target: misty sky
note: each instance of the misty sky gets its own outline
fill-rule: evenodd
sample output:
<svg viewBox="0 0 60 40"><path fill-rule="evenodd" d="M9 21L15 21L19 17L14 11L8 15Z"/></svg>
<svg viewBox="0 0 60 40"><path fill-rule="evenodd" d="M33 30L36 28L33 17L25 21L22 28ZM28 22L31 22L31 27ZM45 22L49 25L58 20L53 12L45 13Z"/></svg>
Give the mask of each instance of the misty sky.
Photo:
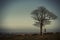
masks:
<svg viewBox="0 0 60 40"><path fill-rule="evenodd" d="M1 16L0 17L1 18L0 21L1 21L0 26L0 32L12 32L23 33L27 32L25 33L33 33L37 32L38 34L39 30L39 27L37 27L33 25L34 23L34 21L31 16L31 12L41 6L42 6L46 7L49 11L53 12L57 17L58 15L58 18L52 22L51 23L51 24L46 26L47 32L56 32L60 31L60 4L59 6L60 2L59 0L9 0L11 1L5 0L1 0L0 3L0 10L1 8L0 12Z"/></svg>

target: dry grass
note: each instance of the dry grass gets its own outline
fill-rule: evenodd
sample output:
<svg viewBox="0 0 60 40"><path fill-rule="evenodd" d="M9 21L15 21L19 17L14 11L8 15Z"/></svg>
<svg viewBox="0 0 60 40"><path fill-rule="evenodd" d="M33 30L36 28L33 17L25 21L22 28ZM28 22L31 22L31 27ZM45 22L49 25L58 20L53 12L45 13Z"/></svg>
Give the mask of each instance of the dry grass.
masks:
<svg viewBox="0 0 60 40"><path fill-rule="evenodd" d="M0 35L0 40L60 40L60 33L45 33L47 34L43 34L42 36L38 34L21 34L15 35L17 34L13 35L11 34L9 35L5 34L7 35Z"/></svg>

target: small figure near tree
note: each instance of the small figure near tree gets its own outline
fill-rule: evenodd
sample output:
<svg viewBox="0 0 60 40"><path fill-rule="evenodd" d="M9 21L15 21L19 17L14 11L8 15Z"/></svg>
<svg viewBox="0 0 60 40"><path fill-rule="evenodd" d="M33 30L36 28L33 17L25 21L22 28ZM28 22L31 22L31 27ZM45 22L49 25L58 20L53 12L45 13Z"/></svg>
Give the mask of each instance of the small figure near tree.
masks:
<svg viewBox="0 0 60 40"><path fill-rule="evenodd" d="M33 19L35 19L35 21L36 21L34 25L37 26L41 27L40 28L40 35L42 35L42 29L45 25L50 24L51 20L53 20L57 18L58 17L51 12L49 11L44 7L42 6L32 12L31 14L32 14ZM46 33L46 28L45 31Z"/></svg>

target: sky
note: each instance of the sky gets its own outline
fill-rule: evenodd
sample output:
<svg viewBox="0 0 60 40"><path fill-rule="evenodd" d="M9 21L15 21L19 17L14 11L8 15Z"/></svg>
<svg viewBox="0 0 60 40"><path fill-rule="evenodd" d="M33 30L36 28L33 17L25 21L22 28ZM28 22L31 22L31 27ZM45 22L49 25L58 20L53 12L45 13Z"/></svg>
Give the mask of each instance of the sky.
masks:
<svg viewBox="0 0 60 40"><path fill-rule="evenodd" d="M41 6L43 6L47 9L58 17L56 20L52 21L50 25L47 25L45 26L47 30L47 32L60 32L60 7L59 3L60 5L60 0L0 0L0 15L1 13L0 20L0 32L14 33L39 33L40 31L39 27L37 27L33 25L34 23L34 21L32 17L31 16L31 12ZM44 29L44 28L43 27L43 29Z"/></svg>

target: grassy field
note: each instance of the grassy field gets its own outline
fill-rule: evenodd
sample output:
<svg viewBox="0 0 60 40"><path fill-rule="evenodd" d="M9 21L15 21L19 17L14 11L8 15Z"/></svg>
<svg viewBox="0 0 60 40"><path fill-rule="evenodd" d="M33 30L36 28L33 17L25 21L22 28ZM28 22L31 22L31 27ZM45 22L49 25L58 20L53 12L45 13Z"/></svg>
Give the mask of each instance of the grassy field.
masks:
<svg viewBox="0 0 60 40"><path fill-rule="evenodd" d="M5 34L3 35L4 34L0 34L0 40L60 40L60 33L44 33L42 36L38 34Z"/></svg>

